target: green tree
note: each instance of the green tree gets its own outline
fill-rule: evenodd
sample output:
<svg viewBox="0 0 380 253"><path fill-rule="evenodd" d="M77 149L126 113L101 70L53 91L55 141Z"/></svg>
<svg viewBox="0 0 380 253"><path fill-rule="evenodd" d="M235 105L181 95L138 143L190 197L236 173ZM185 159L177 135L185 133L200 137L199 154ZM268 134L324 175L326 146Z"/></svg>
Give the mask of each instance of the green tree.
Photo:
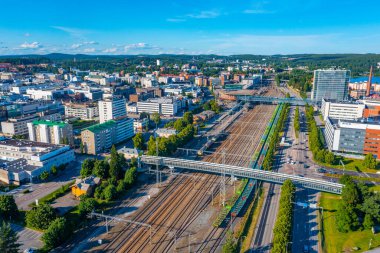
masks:
<svg viewBox="0 0 380 253"><path fill-rule="evenodd" d="M180 119L176 120L174 124L174 128L175 128L177 132L181 132L187 125L185 121L183 119Z"/></svg>
<svg viewBox="0 0 380 253"><path fill-rule="evenodd" d="M120 177L122 169L126 166L126 161L124 155L118 153L115 146L113 145L111 149L111 153L109 165L110 165L109 174L109 176L117 181Z"/></svg>
<svg viewBox="0 0 380 253"><path fill-rule="evenodd" d="M80 151L82 155L84 152L84 147L83 142L80 142Z"/></svg>
<svg viewBox="0 0 380 253"><path fill-rule="evenodd" d="M370 216L378 222L380 222L380 194L373 194L372 196L365 199L361 207L361 211L362 211L367 214L372 215Z"/></svg>
<svg viewBox="0 0 380 253"><path fill-rule="evenodd" d="M53 249L53 248L58 246L66 239L69 234L69 231L67 223L65 218L61 217L57 218L53 221L52 221L45 232L42 237L42 242L43 240L46 249Z"/></svg>
<svg viewBox="0 0 380 253"><path fill-rule="evenodd" d="M148 118L148 120L150 115L148 113L144 112L143 112L141 113L140 114L140 119Z"/></svg>
<svg viewBox="0 0 380 253"><path fill-rule="evenodd" d="M21 245L17 243L18 237L16 233L11 228L10 224L3 221L2 225L0 228L0 252L5 253L17 253L21 250L19 248Z"/></svg>
<svg viewBox="0 0 380 253"><path fill-rule="evenodd" d="M49 172L47 171L43 171L40 175L40 179L44 181L48 179L49 175Z"/></svg>
<svg viewBox="0 0 380 253"><path fill-rule="evenodd" d="M0 195L0 216L4 218L5 219L7 219L11 217L16 217L18 214L18 209L13 196L11 195Z"/></svg>
<svg viewBox="0 0 380 253"><path fill-rule="evenodd" d="M156 141L154 137L152 136L150 136L147 146L147 155L156 155Z"/></svg>
<svg viewBox="0 0 380 253"><path fill-rule="evenodd" d="M109 165L107 161L105 160L96 160L95 163L94 167L93 172L96 176L102 179L104 179L108 177L109 169Z"/></svg>
<svg viewBox="0 0 380 253"><path fill-rule="evenodd" d="M371 169L375 169L376 167L376 160L371 153L368 153L365 157L364 162L363 160L363 165L367 168Z"/></svg>
<svg viewBox="0 0 380 253"><path fill-rule="evenodd" d="M51 167L51 172L54 176L55 175L58 173L58 170L56 166L55 165Z"/></svg>
<svg viewBox="0 0 380 253"><path fill-rule="evenodd" d="M49 205L45 204L41 204L26 213L26 222L28 226L34 228L43 230L48 228L51 222L56 218L56 214L54 208Z"/></svg>
<svg viewBox="0 0 380 253"><path fill-rule="evenodd" d="M343 186L341 197L342 195L342 200L345 205L349 205L353 207L354 207L361 202L360 197L360 193L355 183L347 183L344 188Z"/></svg>
<svg viewBox="0 0 380 253"><path fill-rule="evenodd" d="M93 173L94 166L95 164L95 160L93 159L85 159L82 164L80 174L83 177L87 177L92 175Z"/></svg>
<svg viewBox="0 0 380 253"><path fill-rule="evenodd" d="M104 189L103 194L104 199L108 201L112 200L116 197L117 191L115 186L111 184L109 185Z"/></svg>
<svg viewBox="0 0 380 253"><path fill-rule="evenodd" d="M145 141L144 140L143 135L142 133L138 133L133 137L132 141L133 140L134 147L139 150L143 150L144 149L144 145Z"/></svg>
<svg viewBox="0 0 380 253"><path fill-rule="evenodd" d="M365 229L370 229L375 225L373 217L369 214L365 214L364 221L363 220L363 225Z"/></svg>
<svg viewBox="0 0 380 253"><path fill-rule="evenodd" d="M340 203L337 210L335 218L336 218L336 224L338 231L345 233L355 230L359 225L359 220L357 215L353 208L354 207L344 205L343 203Z"/></svg>
<svg viewBox="0 0 380 253"><path fill-rule="evenodd" d="M152 114L151 117L152 121L156 124L156 129L157 127L160 123L161 121L160 114L156 112Z"/></svg>
<svg viewBox="0 0 380 253"><path fill-rule="evenodd" d="M186 124L188 125L192 125L194 120L193 118L193 114L191 112L188 112L184 113L183 119Z"/></svg>
<svg viewBox="0 0 380 253"><path fill-rule="evenodd" d="M116 190L118 194L120 194L126 190L127 190L128 186L126 182L123 180L119 180L117 184Z"/></svg>
<svg viewBox="0 0 380 253"><path fill-rule="evenodd" d="M97 204L96 200L85 195L82 195L80 199L80 202L78 206L79 215L83 217L90 213L95 209Z"/></svg>
<svg viewBox="0 0 380 253"><path fill-rule="evenodd" d="M333 164L333 163L335 159L335 155L331 152L327 152L326 156L325 157L325 162L328 164Z"/></svg>
<svg viewBox="0 0 380 253"><path fill-rule="evenodd" d="M137 175L137 171L136 167L132 167L126 171L124 178L124 182L129 186L133 185L136 179Z"/></svg>
<svg viewBox="0 0 380 253"><path fill-rule="evenodd" d="M233 253L238 252L238 249L237 244L232 232L228 231L227 238L225 242L222 247L222 252L225 253Z"/></svg>

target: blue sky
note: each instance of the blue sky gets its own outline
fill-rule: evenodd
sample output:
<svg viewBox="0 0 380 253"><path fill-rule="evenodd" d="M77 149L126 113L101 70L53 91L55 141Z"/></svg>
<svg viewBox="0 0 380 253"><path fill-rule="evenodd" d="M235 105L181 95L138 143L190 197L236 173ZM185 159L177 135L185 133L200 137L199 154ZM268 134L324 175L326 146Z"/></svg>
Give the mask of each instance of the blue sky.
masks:
<svg viewBox="0 0 380 253"><path fill-rule="evenodd" d="M224 0L147 0L143 1L127 0L111 0L107 1L91 0L62 0L58 1L46 0L14 0L1 2L2 14L0 24L0 55L37 53L42 54L55 52L66 53L109 54L156 54L167 53L206 54L211 53L225 55L246 53L252 54L332 53L380 53L380 19L378 15L380 1L376 0Z"/></svg>

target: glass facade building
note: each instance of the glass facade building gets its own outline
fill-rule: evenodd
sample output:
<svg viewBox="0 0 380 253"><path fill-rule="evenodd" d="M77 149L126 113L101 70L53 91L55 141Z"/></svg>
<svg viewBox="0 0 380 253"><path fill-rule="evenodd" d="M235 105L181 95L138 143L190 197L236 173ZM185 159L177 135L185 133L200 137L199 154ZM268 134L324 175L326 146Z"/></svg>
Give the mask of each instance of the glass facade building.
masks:
<svg viewBox="0 0 380 253"><path fill-rule="evenodd" d="M314 70L314 78L311 99L320 102L322 101L322 98L329 99L333 99L337 101L342 101L347 100L348 96L348 86L350 75L350 71L346 70L335 70Z"/></svg>

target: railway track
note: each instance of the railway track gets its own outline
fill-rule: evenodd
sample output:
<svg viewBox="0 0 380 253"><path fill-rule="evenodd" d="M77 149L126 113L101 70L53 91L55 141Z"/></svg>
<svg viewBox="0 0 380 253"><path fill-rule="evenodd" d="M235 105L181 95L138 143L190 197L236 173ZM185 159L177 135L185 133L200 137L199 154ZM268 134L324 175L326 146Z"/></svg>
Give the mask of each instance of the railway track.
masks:
<svg viewBox="0 0 380 253"><path fill-rule="evenodd" d="M195 176L203 176L203 180L193 183L189 178L179 177L174 179L171 185L162 190L154 201L149 201L144 208L136 212L130 219L149 224L153 226L152 243L150 241L150 232L144 228L135 226L128 224L101 249L102 251L113 252L167 252L178 245L175 245L176 241L189 235L187 230L190 226L208 206L211 202L210 191L214 191L215 196L219 190L215 186L219 183L220 177L216 175L207 175L200 173L196 173ZM242 166L248 166L249 161L260 141L261 136L264 131L266 126L266 122L270 119L274 106L268 106L258 105L252 110L241 115L226 131L231 134L217 147L213 149L220 154L213 154L204 157L204 161L220 163L224 162L228 164ZM213 251L220 245L223 238L225 229L217 229L213 228L207 235L210 240L204 241L196 246L198 252L203 252L208 250ZM227 154L224 158L220 153L224 150ZM240 154L235 156L229 155L229 153ZM195 187L188 187L192 183ZM210 245L211 241L215 242Z"/></svg>

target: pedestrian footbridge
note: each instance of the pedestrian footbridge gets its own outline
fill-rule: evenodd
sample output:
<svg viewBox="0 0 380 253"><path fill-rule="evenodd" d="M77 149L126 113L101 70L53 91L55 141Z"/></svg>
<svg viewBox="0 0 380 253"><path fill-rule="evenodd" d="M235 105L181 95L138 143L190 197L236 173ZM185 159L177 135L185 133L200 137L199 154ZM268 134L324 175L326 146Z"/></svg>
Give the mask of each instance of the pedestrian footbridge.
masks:
<svg viewBox="0 0 380 253"><path fill-rule="evenodd" d="M175 168L181 168L203 172L227 175L232 175L236 177L256 179L267 182L282 184L285 180L289 179L294 183L296 187L300 187L307 188L319 191L337 194L341 194L343 186L342 184L330 182L322 180L303 177L268 171L259 170L255 169L236 166L191 160L156 156L150 156L144 155L140 157L140 164L164 166Z"/></svg>

